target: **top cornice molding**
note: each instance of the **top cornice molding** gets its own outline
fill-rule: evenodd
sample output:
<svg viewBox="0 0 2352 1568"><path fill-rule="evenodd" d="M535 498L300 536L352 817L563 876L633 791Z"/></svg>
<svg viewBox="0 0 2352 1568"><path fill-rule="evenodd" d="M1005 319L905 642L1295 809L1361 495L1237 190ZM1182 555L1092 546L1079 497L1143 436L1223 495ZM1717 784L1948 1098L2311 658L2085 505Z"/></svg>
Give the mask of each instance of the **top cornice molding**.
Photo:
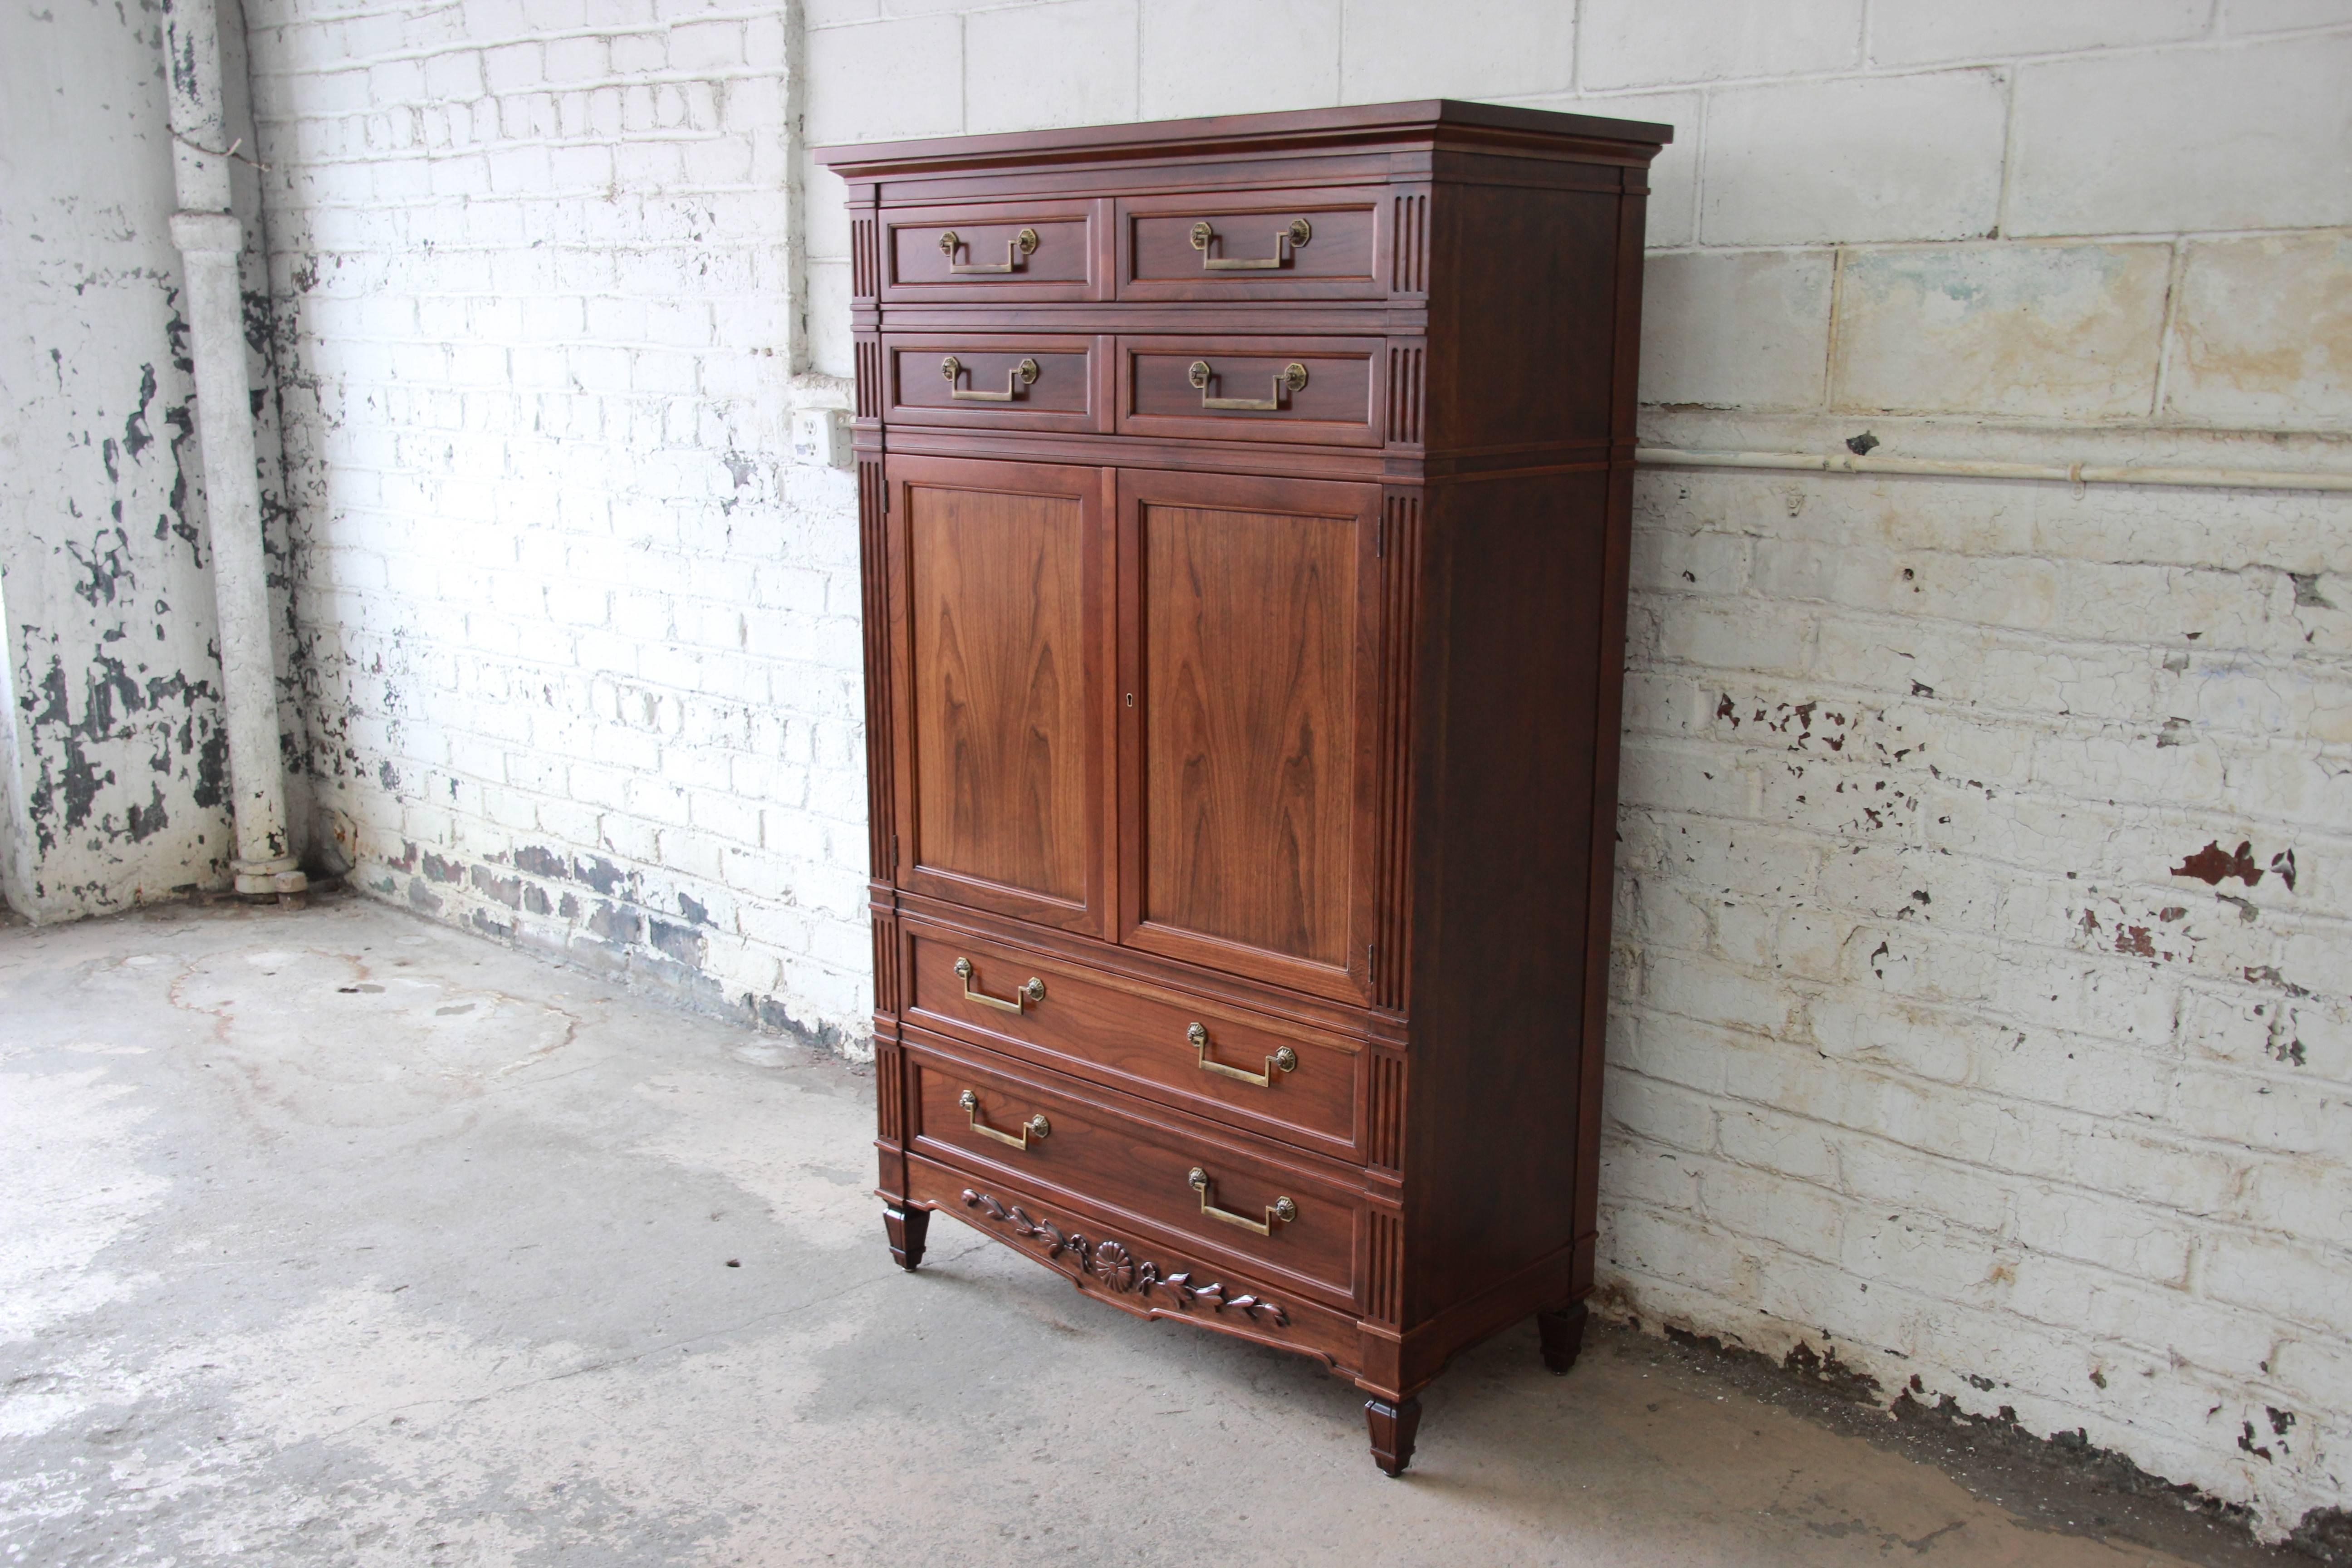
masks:
<svg viewBox="0 0 2352 1568"><path fill-rule="evenodd" d="M1424 100L1375 105L830 146L815 150L816 160L847 179L871 179L968 172L1000 167L1112 163L1213 155L1277 153L1405 145L1646 163L1674 135L1670 125L1446 100Z"/></svg>

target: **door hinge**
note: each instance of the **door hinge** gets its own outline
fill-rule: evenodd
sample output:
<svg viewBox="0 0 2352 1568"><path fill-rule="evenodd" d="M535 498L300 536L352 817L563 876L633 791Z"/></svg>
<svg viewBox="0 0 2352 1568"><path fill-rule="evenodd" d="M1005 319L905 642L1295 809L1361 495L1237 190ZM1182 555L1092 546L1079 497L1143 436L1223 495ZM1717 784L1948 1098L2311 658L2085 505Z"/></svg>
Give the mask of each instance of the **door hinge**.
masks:
<svg viewBox="0 0 2352 1568"><path fill-rule="evenodd" d="M892 846L891 867L894 879L901 865L901 861L898 835L894 832L892 837Z"/></svg>
<svg viewBox="0 0 2352 1568"><path fill-rule="evenodd" d="M1366 952L1366 977L1368 982L1373 978L1375 968L1376 944L1368 943Z"/></svg>
<svg viewBox="0 0 2352 1568"><path fill-rule="evenodd" d="M1375 558L1384 557L1386 521L1384 515L1376 521L1375 533Z"/></svg>

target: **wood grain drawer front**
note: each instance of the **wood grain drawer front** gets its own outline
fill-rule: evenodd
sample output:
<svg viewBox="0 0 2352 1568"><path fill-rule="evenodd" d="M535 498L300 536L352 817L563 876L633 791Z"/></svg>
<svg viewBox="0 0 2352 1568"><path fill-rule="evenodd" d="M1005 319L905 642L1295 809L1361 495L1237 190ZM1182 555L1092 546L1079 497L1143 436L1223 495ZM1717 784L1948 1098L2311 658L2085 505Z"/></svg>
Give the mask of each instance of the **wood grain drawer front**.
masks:
<svg viewBox="0 0 2352 1568"><path fill-rule="evenodd" d="M1108 339L1046 334L976 334L883 335L888 421L897 424L1095 433L1111 430Z"/></svg>
<svg viewBox="0 0 2352 1568"><path fill-rule="evenodd" d="M1390 290L1381 260L1387 187L1339 188L1141 197L1122 201L1118 213L1119 297L1124 300L1205 300L1387 298Z"/></svg>
<svg viewBox="0 0 2352 1568"><path fill-rule="evenodd" d="M1002 1171L1045 1196L1058 1194L1110 1215L1130 1216L1192 1247L1241 1261L1258 1278L1311 1287L1336 1302L1351 1301L1355 1240L1361 1195L1285 1161L1275 1147L1131 1117L1093 1099L1071 1080L1026 1078L971 1057L939 1050L909 1039L909 1151L976 1171Z"/></svg>
<svg viewBox="0 0 2352 1568"><path fill-rule="evenodd" d="M1355 1131L1360 1052L1341 1040L1266 1019L1225 1004L1206 1002L995 944L920 932L912 937L906 993L906 1019L1029 1059L1344 1159L1360 1159Z"/></svg>
<svg viewBox="0 0 2352 1568"><path fill-rule="evenodd" d="M1121 337L1118 428L1128 434L1198 439L1263 441L1376 447L1383 443L1382 380L1373 369L1387 349L1381 338Z"/></svg>
<svg viewBox="0 0 2352 1568"><path fill-rule="evenodd" d="M992 1174L983 1178L918 1157L908 1163L908 1194L1005 1242L1066 1275L1078 1289L1130 1313L1177 1319L1278 1347L1320 1355L1345 1377L1361 1372L1363 1337L1353 1310L1334 1310L1286 1291L1270 1291L1255 1281L1171 1245L1045 1201Z"/></svg>
<svg viewBox="0 0 2352 1568"><path fill-rule="evenodd" d="M1100 277L1096 203L1066 200L1017 204L885 211L883 300L898 301L991 300L1057 301L1107 299L1107 280Z"/></svg>

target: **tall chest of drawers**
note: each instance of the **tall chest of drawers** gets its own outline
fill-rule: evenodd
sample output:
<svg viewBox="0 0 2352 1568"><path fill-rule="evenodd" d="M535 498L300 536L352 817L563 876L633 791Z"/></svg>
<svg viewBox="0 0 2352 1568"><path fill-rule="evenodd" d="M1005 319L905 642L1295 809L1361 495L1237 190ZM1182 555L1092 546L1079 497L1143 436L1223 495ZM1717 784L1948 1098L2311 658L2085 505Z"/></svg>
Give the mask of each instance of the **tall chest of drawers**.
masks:
<svg viewBox="0 0 2352 1568"><path fill-rule="evenodd" d="M1455 1352L1534 1313L1554 1371L1575 1356L1591 1279L1646 170L1666 127L1438 101L841 148L820 154L849 187L866 687L880 1184L890 1247L912 1269L941 1210L1061 1272L1092 1298L1314 1356L1365 1391L1374 1458L1392 1476L1411 1458L1423 1389Z"/></svg>

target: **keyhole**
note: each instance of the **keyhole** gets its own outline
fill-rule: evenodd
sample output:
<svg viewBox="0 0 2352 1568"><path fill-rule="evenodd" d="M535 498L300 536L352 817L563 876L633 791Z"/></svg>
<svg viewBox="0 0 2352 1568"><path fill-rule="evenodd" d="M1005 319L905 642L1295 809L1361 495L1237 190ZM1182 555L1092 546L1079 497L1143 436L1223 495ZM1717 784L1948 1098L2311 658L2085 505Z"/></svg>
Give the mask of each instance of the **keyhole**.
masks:
<svg viewBox="0 0 2352 1568"><path fill-rule="evenodd" d="M1135 706L1135 696L1131 693L1128 693L1125 697L1126 707L1132 708Z"/></svg>

